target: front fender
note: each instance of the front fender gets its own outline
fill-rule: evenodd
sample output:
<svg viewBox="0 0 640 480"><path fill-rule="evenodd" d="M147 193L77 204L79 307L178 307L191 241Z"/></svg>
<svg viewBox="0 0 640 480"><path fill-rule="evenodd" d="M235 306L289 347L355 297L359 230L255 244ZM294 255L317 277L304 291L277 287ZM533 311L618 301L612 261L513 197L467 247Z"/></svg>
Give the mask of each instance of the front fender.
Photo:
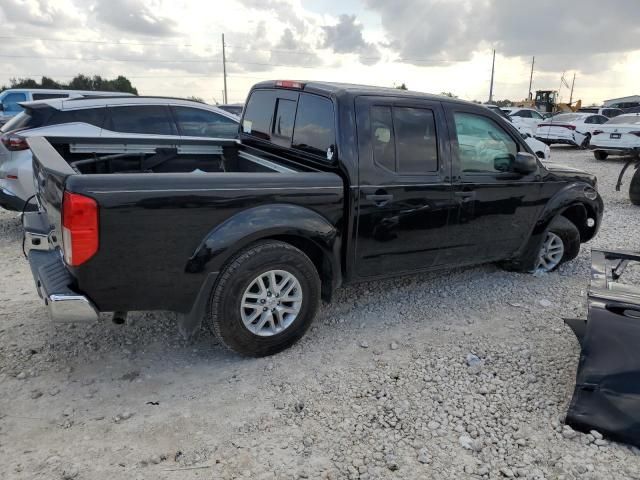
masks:
<svg viewBox="0 0 640 480"><path fill-rule="evenodd" d="M584 219L585 225L576 225L581 232L581 238L583 242L590 240L597 232L601 223L604 206L602 199L598 193L594 199L588 198L585 194L585 188L592 188L587 183L577 182L568 185L553 196L539 215L528 240L523 246L515 263L524 270L532 270L535 266L536 255L544 239L544 235L551 222L559 215L567 214L571 211L571 218L576 215L575 210L581 213L577 216ZM595 223L591 228L587 226L585 221L591 217ZM575 222L575 218L569 219Z"/></svg>
<svg viewBox="0 0 640 480"><path fill-rule="evenodd" d="M568 209L575 206L581 206L584 208L588 218L593 218L595 222L594 228L598 228L602 218L604 207L602 199L597 192L595 198L591 198L587 197L586 193L595 190L586 183L574 183L568 185L553 196L540 214L532 232L532 236L538 235L542 235L556 216L561 214Z"/></svg>
<svg viewBox="0 0 640 480"><path fill-rule="evenodd" d="M206 273L219 271L228 260L236 253L253 242L265 238L286 235L304 238L311 241L335 262L339 262L339 238L337 229L324 217L318 213L308 208L289 204L271 204L248 209L238 213L221 224L208 233L187 263L185 271L189 273Z"/></svg>

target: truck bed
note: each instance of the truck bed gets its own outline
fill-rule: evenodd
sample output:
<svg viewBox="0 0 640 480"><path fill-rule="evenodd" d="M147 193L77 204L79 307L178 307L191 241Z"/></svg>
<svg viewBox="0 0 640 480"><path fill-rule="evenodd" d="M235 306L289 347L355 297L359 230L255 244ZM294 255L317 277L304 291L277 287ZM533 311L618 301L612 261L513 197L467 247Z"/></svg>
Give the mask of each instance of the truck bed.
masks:
<svg viewBox="0 0 640 480"><path fill-rule="evenodd" d="M58 145L52 146L45 138L31 138L28 143L33 153L39 209L48 230L49 250L62 248L61 204L65 190L93 198L98 203L99 245L97 253L85 263L76 267L67 266L74 291L86 296L101 311L165 310L188 312L208 276L221 268L211 260L224 258L215 249L226 249L251 240L251 230L262 224L268 225L274 237L294 233L286 225L296 218L299 225L308 224L313 235L328 235L319 225L339 225L344 215L344 189L342 179L336 173L305 170L274 161L231 141L216 145L178 144L175 148L147 145L148 152L101 153L89 154L68 149L66 154Z"/></svg>

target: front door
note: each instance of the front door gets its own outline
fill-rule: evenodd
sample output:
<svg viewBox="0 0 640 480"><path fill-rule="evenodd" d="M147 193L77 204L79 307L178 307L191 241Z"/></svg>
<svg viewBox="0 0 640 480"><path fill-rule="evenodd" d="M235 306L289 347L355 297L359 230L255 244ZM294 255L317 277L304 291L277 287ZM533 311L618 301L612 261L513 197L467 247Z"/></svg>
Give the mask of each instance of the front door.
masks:
<svg viewBox="0 0 640 480"><path fill-rule="evenodd" d="M356 272L359 277L383 276L429 268L438 264L441 250L447 243L447 225L451 209L456 207L452 203L450 154L443 108L440 102L417 99L364 96L356 98L357 125L359 153L359 185L357 195L357 234L355 255Z"/></svg>
<svg viewBox="0 0 640 480"><path fill-rule="evenodd" d="M478 113L477 109L468 109L456 105L447 110L448 125L452 136L453 182L453 194L459 205L458 214L452 218L450 225L451 247L446 252L446 264L453 265L476 263L507 259L517 252L528 239L535 221L545 202L540 200L542 184L539 171L527 176L510 172L510 165L518 152L527 151L517 133L504 128L488 116Z"/></svg>

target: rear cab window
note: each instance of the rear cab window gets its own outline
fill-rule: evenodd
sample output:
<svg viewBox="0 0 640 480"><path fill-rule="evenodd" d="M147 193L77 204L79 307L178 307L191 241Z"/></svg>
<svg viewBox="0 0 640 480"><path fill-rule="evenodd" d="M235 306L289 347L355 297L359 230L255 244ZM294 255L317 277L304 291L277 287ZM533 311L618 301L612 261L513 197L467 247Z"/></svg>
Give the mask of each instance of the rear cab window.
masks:
<svg viewBox="0 0 640 480"><path fill-rule="evenodd" d="M332 160L335 152L335 119L333 103L328 98L306 92L283 89L259 89L253 91L246 105L241 127L241 132L245 135L269 142L273 144L307 153L325 160Z"/></svg>

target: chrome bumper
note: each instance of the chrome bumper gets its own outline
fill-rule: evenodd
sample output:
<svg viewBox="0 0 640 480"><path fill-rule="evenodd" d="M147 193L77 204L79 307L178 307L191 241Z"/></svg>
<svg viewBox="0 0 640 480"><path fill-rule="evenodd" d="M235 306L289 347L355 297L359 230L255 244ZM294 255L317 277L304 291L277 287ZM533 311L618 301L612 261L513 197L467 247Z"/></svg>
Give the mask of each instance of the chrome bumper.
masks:
<svg viewBox="0 0 640 480"><path fill-rule="evenodd" d="M52 246L49 232L42 225L42 213L28 213L23 216L23 223L25 230L25 248L39 296L43 299L48 309L51 320L55 322L93 322L98 319L99 313L95 306L87 297L76 292L72 289L73 279L64 263L59 249Z"/></svg>

